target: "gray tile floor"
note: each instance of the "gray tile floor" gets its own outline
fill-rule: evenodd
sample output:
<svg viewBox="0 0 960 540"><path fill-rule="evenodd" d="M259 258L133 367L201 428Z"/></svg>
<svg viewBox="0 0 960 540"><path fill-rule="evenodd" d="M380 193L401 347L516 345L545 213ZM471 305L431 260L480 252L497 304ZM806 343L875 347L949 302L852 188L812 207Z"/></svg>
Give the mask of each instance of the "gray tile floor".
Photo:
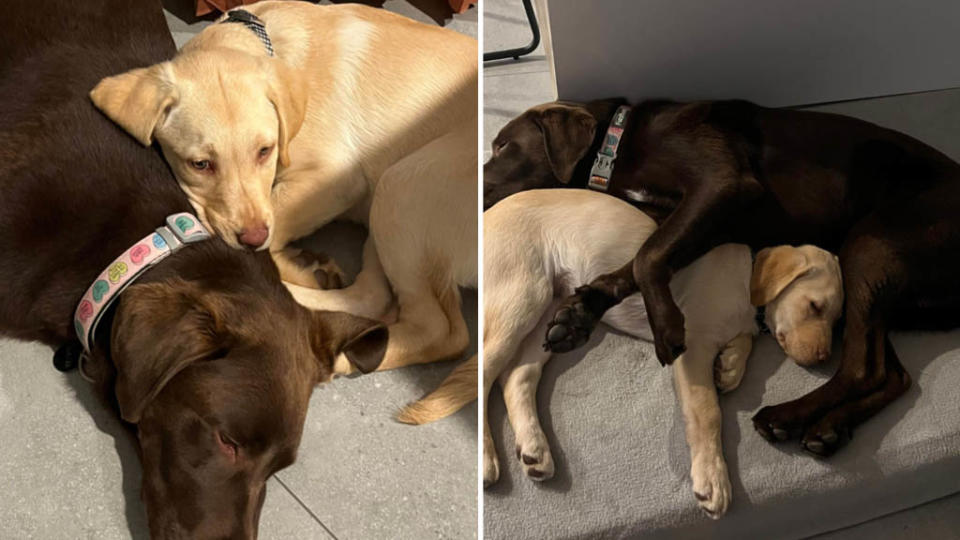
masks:
<svg viewBox="0 0 960 540"><path fill-rule="evenodd" d="M427 426L411 427L393 421L395 410L436 386L456 362L339 379L317 388L312 398L297 463L276 475L270 482L261 520L261 539L378 539L476 538L476 489L477 407L473 404L451 417ZM140 470L134 446L112 413L103 407L76 372L64 376L51 366L52 351L45 346L0 339L0 539L44 539L77 538L104 540L147 537L144 510L139 500ZM336 223L318 232L309 242L334 255L349 274L359 270L359 247L365 233L358 227ZM208 23L187 23L167 12L167 20L179 46ZM476 37L477 29L476 9L457 17L448 27ZM463 308L471 328L476 328L477 292L465 291ZM425 22L431 20L402 1L389 0L386 7ZM475 334L469 350L476 351Z"/></svg>
<svg viewBox="0 0 960 540"><path fill-rule="evenodd" d="M545 54L543 41L537 49L515 61L511 59L484 63L483 70L484 97L483 108L483 160L489 159L490 143L502 127L511 119L531 106L556 99L556 91ZM487 0L484 4L484 51L488 52L525 46L530 42L531 34L521 2L517 0Z"/></svg>
<svg viewBox="0 0 960 540"><path fill-rule="evenodd" d="M945 118L960 119L960 88L933 92L844 102L810 107L812 109L851 115L902 131L920 139L960 161L960 144L955 123L947 122ZM530 106L556 99L556 92L542 44L535 52L519 61L485 62L483 77L484 84L483 121L484 161L490 157L489 144L503 125ZM856 526L816 537L833 540L849 540L873 538L905 539L922 537L931 538L960 538L960 493L918 507L893 514ZM486 0L484 4L484 50L489 51L520 46L529 42L530 34L520 0Z"/></svg>

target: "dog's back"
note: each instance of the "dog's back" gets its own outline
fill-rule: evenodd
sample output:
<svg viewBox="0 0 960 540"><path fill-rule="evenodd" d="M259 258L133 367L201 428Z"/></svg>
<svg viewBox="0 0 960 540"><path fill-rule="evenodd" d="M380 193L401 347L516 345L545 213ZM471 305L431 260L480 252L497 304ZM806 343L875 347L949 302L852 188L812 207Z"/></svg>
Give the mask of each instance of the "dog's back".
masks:
<svg viewBox="0 0 960 540"><path fill-rule="evenodd" d="M530 190L513 195L484 213L484 262L485 280L493 280L515 274L516 267L533 272L535 266L539 273L557 278L562 286L555 294L569 294L574 287L621 266L635 254L637 250L657 227L653 220L624 201L596 192L581 190Z"/></svg>
<svg viewBox="0 0 960 540"><path fill-rule="evenodd" d="M0 295L0 329L16 337L56 342L71 336L71 314L82 290L110 260L137 239L132 236L161 222L166 211L189 210L189 204L177 188L159 154L144 150L97 111L89 101L88 92L105 74L163 59L176 51L157 0L92 0L80 2L69 0L14 0L5 4L0 24L0 151L0 254L0 279L5 284Z"/></svg>
<svg viewBox="0 0 960 540"><path fill-rule="evenodd" d="M511 312L523 289L546 287L554 297L571 294L575 288L620 267L632 258L656 227L654 220L621 199L588 190L543 189L520 192L503 200L484 214L485 307L495 317ZM719 347L752 328L753 316L749 290L752 262L749 248L741 244L725 244L714 249L676 274L671 282L671 291L688 320L690 329L698 333L698 338ZM652 340L642 297L636 293L604 314L603 321L628 334Z"/></svg>

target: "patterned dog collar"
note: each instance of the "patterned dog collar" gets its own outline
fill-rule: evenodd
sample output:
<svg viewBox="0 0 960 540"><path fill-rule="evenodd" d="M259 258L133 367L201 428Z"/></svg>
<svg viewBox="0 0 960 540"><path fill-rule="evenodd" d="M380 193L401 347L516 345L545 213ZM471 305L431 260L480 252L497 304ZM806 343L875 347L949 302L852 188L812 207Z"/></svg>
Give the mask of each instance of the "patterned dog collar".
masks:
<svg viewBox="0 0 960 540"><path fill-rule="evenodd" d="M270 57L274 56L274 50L270 39L265 29L265 25L262 20L253 14L243 9L235 9L228 12L225 19L219 22L224 23L232 22L241 23L254 32L264 45Z"/></svg>
<svg viewBox="0 0 960 540"><path fill-rule="evenodd" d="M96 327L106 310L125 288L136 280L147 268L151 267L186 245L208 239L211 235L194 215L185 212L171 215L166 218L166 224L139 241L111 263L97 278L83 296L75 312L74 320L75 330L85 351L90 352Z"/></svg>
<svg viewBox="0 0 960 540"><path fill-rule="evenodd" d="M606 191L608 187L617 154L617 151L631 107L625 105L619 107L613 116L605 136L604 142L598 152L591 170L588 187L600 191Z"/></svg>

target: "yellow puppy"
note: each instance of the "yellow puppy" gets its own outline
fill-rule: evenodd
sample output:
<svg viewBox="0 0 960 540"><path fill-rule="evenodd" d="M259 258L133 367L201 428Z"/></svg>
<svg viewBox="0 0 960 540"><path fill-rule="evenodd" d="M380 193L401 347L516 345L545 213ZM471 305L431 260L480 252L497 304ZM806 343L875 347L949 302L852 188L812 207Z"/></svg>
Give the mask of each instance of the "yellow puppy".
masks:
<svg viewBox="0 0 960 540"><path fill-rule="evenodd" d="M395 294L400 307L381 370L458 355L467 346L467 329L459 308L459 287L476 287L477 40L380 10L357 5L317 6L301 2L262 2L245 9L264 25L265 40L249 24L229 21L211 25L193 39L170 61L103 79L90 94L94 104L146 146L156 140L202 221L232 246L269 250L297 300L311 309L339 310L378 319L390 312ZM285 246L338 217L358 221L370 227L361 274L352 286L340 291L318 291L314 270L325 267L317 261L305 269ZM335 264L326 263L326 271L335 271Z"/></svg>
<svg viewBox="0 0 960 540"><path fill-rule="evenodd" d="M205 224L232 246L272 250L285 281L316 287L313 273L294 265L282 248L340 216L366 223L376 183L391 165L459 125L475 122L477 113L477 41L452 31L419 23L385 11L356 5L318 6L300 2L262 2L244 9L261 19L276 55L272 56L252 28L233 22L213 24L193 39L170 61L103 79L91 93L94 104L146 146L157 140L169 164Z"/></svg>

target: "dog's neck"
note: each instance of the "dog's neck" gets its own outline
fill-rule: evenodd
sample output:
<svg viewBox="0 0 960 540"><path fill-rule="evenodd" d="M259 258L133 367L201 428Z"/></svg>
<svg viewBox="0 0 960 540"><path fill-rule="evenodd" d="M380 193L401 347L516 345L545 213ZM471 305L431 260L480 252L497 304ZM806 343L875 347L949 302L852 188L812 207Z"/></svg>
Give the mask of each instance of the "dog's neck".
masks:
<svg viewBox="0 0 960 540"><path fill-rule="evenodd" d="M659 224L676 208L676 199L669 194L651 191L631 177L631 170L636 170L638 139L642 137L649 119L658 112L674 104L667 100L645 100L631 107L619 141L617 153L622 157L626 153L633 153L627 160L633 165L620 167L614 162L603 192L624 200L644 211ZM619 107L627 104L625 99L610 99L581 104L597 121L592 143L586 153L576 166L573 179L564 187L581 188L591 188L591 178L593 165L607 137L608 130ZM627 171L625 175L621 171Z"/></svg>
<svg viewBox="0 0 960 540"><path fill-rule="evenodd" d="M573 176L568 187L577 188L587 188L593 163L604 141L605 135L614 115L619 107L628 104L627 100L621 98L592 101L583 105L596 121L596 126L593 140L585 155L576 165ZM630 116L633 116L632 110Z"/></svg>
<svg viewBox="0 0 960 540"><path fill-rule="evenodd" d="M253 33L261 42L268 56L274 57L274 48L271 40L266 30L265 23L255 15L243 9L234 9L227 12L226 17L221 20L220 23L236 23L241 24Z"/></svg>

